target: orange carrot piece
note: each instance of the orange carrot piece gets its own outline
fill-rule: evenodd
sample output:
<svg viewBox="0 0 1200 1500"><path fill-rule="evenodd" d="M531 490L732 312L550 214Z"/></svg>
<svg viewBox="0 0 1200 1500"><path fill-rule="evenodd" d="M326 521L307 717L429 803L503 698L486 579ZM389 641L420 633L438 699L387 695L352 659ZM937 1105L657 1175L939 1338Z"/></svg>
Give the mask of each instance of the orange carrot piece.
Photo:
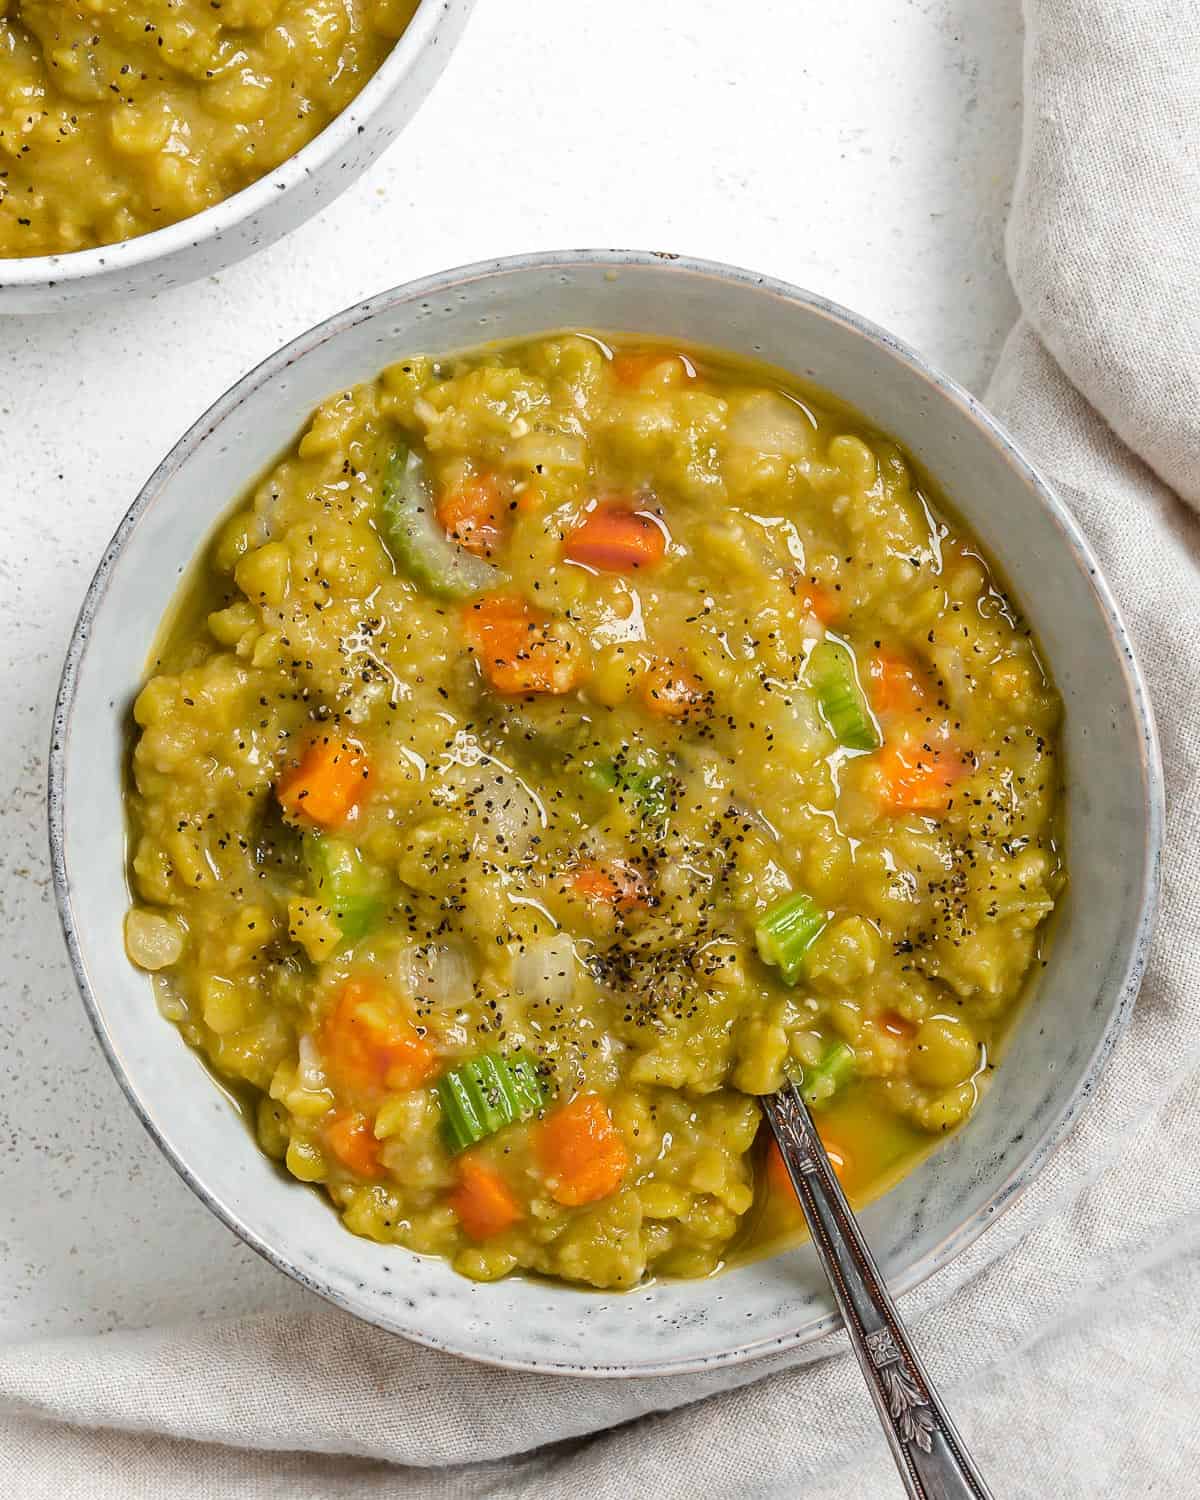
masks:
<svg viewBox="0 0 1200 1500"><path fill-rule="evenodd" d="M357 1175L364 1177L377 1177L382 1173L379 1158L379 1144L366 1117L359 1113L347 1111L338 1114L325 1131L327 1144L342 1164Z"/></svg>
<svg viewBox="0 0 1200 1500"><path fill-rule="evenodd" d="M683 721L698 715L709 706L711 698L700 679L688 668L668 659L658 659L642 677L639 687L642 701L647 710L656 716Z"/></svg>
<svg viewBox="0 0 1200 1500"><path fill-rule="evenodd" d="M524 1216L511 1191L499 1173L473 1156L463 1156L458 1162L459 1184L448 1196L448 1202L457 1215L464 1231L473 1239L482 1240L502 1232Z"/></svg>
<svg viewBox="0 0 1200 1500"><path fill-rule="evenodd" d="M612 360L612 371L617 383L628 388L637 389L643 385L652 371L661 366L668 365L675 367L663 372L666 377L663 384L677 384L689 375L688 369L681 357L661 351L627 352L615 354Z"/></svg>
<svg viewBox="0 0 1200 1500"><path fill-rule="evenodd" d="M463 607L463 628L466 639L478 658L483 674L494 691L503 695L520 696L534 693L560 695L572 691L584 674L583 651L577 638L570 632L534 610L520 597L492 593Z"/></svg>
<svg viewBox="0 0 1200 1500"><path fill-rule="evenodd" d="M799 1207L793 1186L777 1142L771 1137L766 1160L766 1175L769 1190L772 1196L794 1206L798 1214ZM823 1132L819 1133L835 1175L844 1183L849 1167L849 1159L847 1153L831 1139L827 1139Z"/></svg>
<svg viewBox="0 0 1200 1500"><path fill-rule="evenodd" d="M895 813L916 812L931 815L945 812L954 785L966 772L960 758L949 744L944 746L908 739L887 746L880 752L881 794L884 805Z"/></svg>
<svg viewBox="0 0 1200 1500"><path fill-rule="evenodd" d="M564 540L563 555L567 560L604 572L630 572L654 566L662 560L666 545L665 533L652 515L620 504L600 505L586 515Z"/></svg>
<svg viewBox="0 0 1200 1500"><path fill-rule="evenodd" d="M545 493L541 486L531 479L515 489L515 501L518 512L527 513L538 510L545 504L546 498Z"/></svg>
<svg viewBox="0 0 1200 1500"><path fill-rule="evenodd" d="M322 1027L320 1049L334 1085L369 1099L389 1090L409 1090L425 1082L437 1065L433 1049L405 1017L396 993L376 979L361 977L344 982Z"/></svg>
<svg viewBox="0 0 1200 1500"><path fill-rule="evenodd" d="M793 586L793 592L802 610L823 625L828 626L838 618L841 612L841 601L833 590L822 586L811 580L799 578Z"/></svg>
<svg viewBox="0 0 1200 1500"><path fill-rule="evenodd" d="M295 817L302 816L322 827L330 827L342 822L362 798L369 775L368 760L361 746L355 742L324 735L309 745L297 766L284 773L277 782L276 795L284 811Z"/></svg>
<svg viewBox="0 0 1200 1500"><path fill-rule="evenodd" d="M909 1041L915 1036L918 1029L916 1025L896 1012L890 1010L884 1012L880 1015L878 1023L881 1029L889 1035L900 1040Z"/></svg>
<svg viewBox="0 0 1200 1500"><path fill-rule="evenodd" d="M546 1175L552 1182L551 1195L558 1203L568 1206L584 1205L606 1197L619 1187L628 1168L629 1158L623 1141L603 1100L596 1094L580 1094L548 1117L538 1129L535 1139L539 1160Z"/></svg>
<svg viewBox="0 0 1200 1500"><path fill-rule="evenodd" d="M645 881L636 869L623 861L613 861L606 864L584 864L576 867L571 873L571 883L576 893L588 901L610 905L620 911L648 905Z"/></svg>
<svg viewBox="0 0 1200 1500"><path fill-rule="evenodd" d="M504 540L506 506L501 496L496 476L491 471L465 478L461 483L440 495L436 505L437 518L447 535L468 551L478 556L489 558Z"/></svg>
<svg viewBox="0 0 1200 1500"><path fill-rule="evenodd" d="M658 360L658 356L647 353L629 353L614 354L611 364L613 374L617 382L624 386L635 388L640 385L645 376Z"/></svg>
<svg viewBox="0 0 1200 1500"><path fill-rule="evenodd" d="M877 714L884 717L919 710L927 700L927 689L919 670L906 656L884 649L872 655L867 664L867 676L872 706Z"/></svg>

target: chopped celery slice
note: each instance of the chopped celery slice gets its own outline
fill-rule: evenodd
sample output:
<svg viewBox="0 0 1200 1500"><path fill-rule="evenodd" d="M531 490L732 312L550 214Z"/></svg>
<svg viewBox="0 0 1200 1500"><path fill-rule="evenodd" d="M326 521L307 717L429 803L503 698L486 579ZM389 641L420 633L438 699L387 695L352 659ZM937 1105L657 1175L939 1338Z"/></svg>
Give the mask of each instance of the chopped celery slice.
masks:
<svg viewBox="0 0 1200 1500"><path fill-rule="evenodd" d="M827 916L805 892L793 892L769 908L758 921L755 930L756 946L763 961L779 969L785 983L795 984L801 975L806 953L827 922Z"/></svg>
<svg viewBox="0 0 1200 1500"><path fill-rule="evenodd" d="M465 598L497 585L503 577L495 566L465 550L446 535L437 521L432 491L421 458L402 442L396 442L385 467L379 510L380 528L393 558L403 573L435 596L448 599Z"/></svg>
<svg viewBox="0 0 1200 1500"><path fill-rule="evenodd" d="M804 1070L800 1088L802 1096L810 1108L817 1108L829 1102L854 1075L856 1068L855 1054L847 1044L839 1042L831 1045L815 1067Z"/></svg>
<svg viewBox="0 0 1200 1500"><path fill-rule="evenodd" d="M346 942L355 942L374 925L387 905L386 883L382 875L367 864L353 843L313 832L304 838L304 859L312 889L317 899L332 912Z"/></svg>
<svg viewBox="0 0 1200 1500"><path fill-rule="evenodd" d="M822 716L834 737L845 747L861 750L879 749L882 739L858 679L853 656L845 645L827 638L815 646L809 659L810 677Z"/></svg>
<svg viewBox="0 0 1200 1500"><path fill-rule="evenodd" d="M495 1133L506 1126L526 1119L543 1106L545 1094L535 1061L526 1053L519 1051L507 1057L499 1053L486 1053L458 1066L440 1079L437 1088L442 1108L445 1134L450 1151L459 1152Z"/></svg>

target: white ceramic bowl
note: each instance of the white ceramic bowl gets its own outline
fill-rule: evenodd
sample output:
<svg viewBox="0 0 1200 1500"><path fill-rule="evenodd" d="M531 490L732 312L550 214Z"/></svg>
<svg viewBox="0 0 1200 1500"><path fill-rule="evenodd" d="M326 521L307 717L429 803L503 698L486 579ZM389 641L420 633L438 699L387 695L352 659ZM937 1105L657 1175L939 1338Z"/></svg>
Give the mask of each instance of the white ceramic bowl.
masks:
<svg viewBox="0 0 1200 1500"><path fill-rule="evenodd" d="M485 1361L541 1371L619 1375L707 1368L813 1339L833 1326L832 1307L809 1246L702 1281L662 1282L624 1294L591 1293L529 1279L478 1285L457 1277L447 1264L350 1236L322 1196L284 1178L264 1156L179 1034L156 1014L147 978L128 965L122 946L124 839L122 784L129 703L141 681L149 647L181 576L222 513L293 439L319 400L400 357L572 326L682 337L764 359L813 380L850 402L924 462L1012 583L1043 644L1064 698L1070 882L1039 988L973 1121L862 1217L894 1289L903 1292L955 1257L1035 1175L1086 1099L1132 1006L1149 938L1162 822L1161 775L1149 705L1121 619L1089 549L1062 505L980 405L883 332L820 299L759 276L711 264L614 251L529 256L448 273L375 297L305 334L246 376L189 431L151 478L117 531L89 590L65 664L50 761L51 842L58 901L80 988L99 1037L136 1111L185 1180L228 1225L281 1269L353 1313L418 1341Z"/></svg>
<svg viewBox="0 0 1200 1500"><path fill-rule="evenodd" d="M94 301L165 290L220 270L289 233L352 183L392 141L433 87L462 31L474 0L422 0L411 22L377 72L346 109L298 153L254 183L211 208L162 229L115 244L61 255L0 259L0 314L52 312Z"/></svg>

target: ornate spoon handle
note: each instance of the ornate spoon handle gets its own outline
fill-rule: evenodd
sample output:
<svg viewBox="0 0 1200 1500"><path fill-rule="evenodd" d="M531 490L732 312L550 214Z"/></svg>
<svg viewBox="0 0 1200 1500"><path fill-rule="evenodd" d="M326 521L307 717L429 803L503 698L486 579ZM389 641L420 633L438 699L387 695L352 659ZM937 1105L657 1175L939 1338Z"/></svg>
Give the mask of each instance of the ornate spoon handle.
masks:
<svg viewBox="0 0 1200 1500"><path fill-rule="evenodd" d="M991 1500L990 1493L964 1446L913 1349L876 1264L838 1182L806 1106L793 1083L760 1101L778 1145L879 1415L908 1494L916 1500Z"/></svg>

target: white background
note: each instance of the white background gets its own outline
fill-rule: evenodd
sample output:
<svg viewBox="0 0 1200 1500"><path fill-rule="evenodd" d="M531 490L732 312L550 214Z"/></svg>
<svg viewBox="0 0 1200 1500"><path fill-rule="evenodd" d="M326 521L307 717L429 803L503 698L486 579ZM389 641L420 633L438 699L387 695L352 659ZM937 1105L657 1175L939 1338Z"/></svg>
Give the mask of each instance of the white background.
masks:
<svg viewBox="0 0 1200 1500"><path fill-rule="evenodd" d="M45 754L57 674L79 603L104 545L144 479L185 428L245 370L315 321L378 290L444 267L529 249L611 245L673 250L741 263L819 291L887 325L964 383L980 389L1016 311L1002 265L1002 231L1019 137L1020 29L1018 0L482 0L438 88L398 143L353 190L285 242L219 277L164 296L82 316L0 320L0 1135L0 1339L97 1330L235 1311L294 1294L189 1196L132 1117L94 1042L68 974L49 887L44 828Z"/></svg>

